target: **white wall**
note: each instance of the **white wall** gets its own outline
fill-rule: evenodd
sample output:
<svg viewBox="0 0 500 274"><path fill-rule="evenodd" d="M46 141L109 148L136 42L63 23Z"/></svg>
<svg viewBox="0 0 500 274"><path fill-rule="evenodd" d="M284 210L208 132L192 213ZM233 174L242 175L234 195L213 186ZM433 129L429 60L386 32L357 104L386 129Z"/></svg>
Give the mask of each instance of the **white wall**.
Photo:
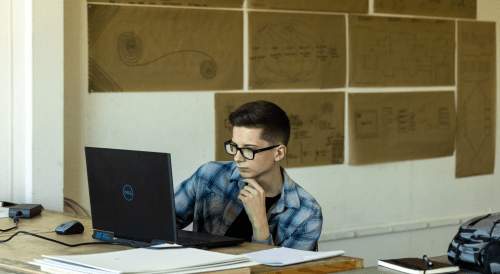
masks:
<svg viewBox="0 0 500 274"><path fill-rule="evenodd" d="M0 54L0 81L1 84L0 89L0 173L0 189L4 190L0 192L0 200L11 200L12 184L12 125L12 76L11 72L12 68L12 36L11 31L12 27L11 16L11 0L0 0Z"/></svg>
<svg viewBox="0 0 500 274"><path fill-rule="evenodd" d="M349 256L365 258L365 266L374 265L377 258L387 258L405 255L443 255L460 222L472 216L490 212L500 211L500 204L496 199L500 191L498 158L495 166L496 174L459 179L455 179L455 157L360 166L337 165L318 167L287 169L290 176L316 198L322 206L324 221L320 250L345 250ZM194 92L165 92L87 93L86 0L65 2L65 120L65 196L74 199L89 209L89 203L85 164L83 154L84 146L91 146L164 152L172 153L173 174L175 186L188 177L204 162L215 160L214 95L216 91ZM500 22L500 0L478 0L478 20L484 20ZM456 90L456 86L444 87L393 89L339 89L346 92L375 91ZM244 90L249 90L246 77ZM294 92L289 89L280 92ZM497 40L500 35L497 27ZM500 146L496 145L497 155ZM500 137L497 133L497 144Z"/></svg>
<svg viewBox="0 0 500 274"><path fill-rule="evenodd" d="M0 199L20 203L41 203L46 209L63 210L63 125L64 121L63 110L63 77L64 73L63 62L63 25L63 0L38 1L28 0L22 1L0 0L0 81L1 85L0 100Z"/></svg>

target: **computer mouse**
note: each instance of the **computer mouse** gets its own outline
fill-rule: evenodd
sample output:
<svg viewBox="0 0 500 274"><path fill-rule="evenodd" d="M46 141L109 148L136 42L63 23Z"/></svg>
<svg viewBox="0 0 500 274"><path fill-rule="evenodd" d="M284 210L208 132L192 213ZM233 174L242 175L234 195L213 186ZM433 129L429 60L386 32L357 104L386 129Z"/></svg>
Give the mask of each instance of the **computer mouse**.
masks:
<svg viewBox="0 0 500 274"><path fill-rule="evenodd" d="M57 234L65 235L78 234L83 233L84 229L84 227L79 221L71 220L73 221L68 221L57 226L55 230Z"/></svg>

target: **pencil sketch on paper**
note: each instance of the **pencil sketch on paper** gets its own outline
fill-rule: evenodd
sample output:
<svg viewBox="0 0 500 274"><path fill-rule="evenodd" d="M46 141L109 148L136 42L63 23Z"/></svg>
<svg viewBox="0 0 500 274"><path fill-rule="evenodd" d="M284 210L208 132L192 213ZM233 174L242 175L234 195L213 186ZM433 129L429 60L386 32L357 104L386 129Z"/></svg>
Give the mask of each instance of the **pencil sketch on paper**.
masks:
<svg viewBox="0 0 500 274"><path fill-rule="evenodd" d="M403 14L434 16L456 17L463 18L476 18L477 0L375 0L374 7L375 12L380 13Z"/></svg>
<svg viewBox="0 0 500 274"><path fill-rule="evenodd" d="M407 108L395 108L391 106L383 106L381 112L381 117L379 118L379 110L370 110L356 111L355 116L355 126L356 138L379 138L381 134L384 136L396 136L400 134L404 135L409 133L413 133L417 131L417 126L421 126L426 127L431 130L434 129L442 130L446 131L450 129L450 115L448 107L439 107L437 113L437 123L430 123L429 117L423 117L417 120L417 114L421 113L425 110L426 106L422 105L419 111L411 110Z"/></svg>
<svg viewBox="0 0 500 274"><path fill-rule="evenodd" d="M470 171L475 175L484 174L484 162L490 159L484 159L484 151L491 149L491 138L494 131L492 118L494 109L492 102L492 93L491 86L495 76L492 72L494 69L491 62L495 57L493 53L485 50L488 43L488 48L493 48L495 44L495 36L493 32L489 32L487 36L473 31L463 31L461 34L463 44L468 44L481 49L474 53L460 52L460 67L461 87L464 97L461 101L462 125L462 137L466 140L465 144L468 144L472 152L470 155Z"/></svg>
<svg viewBox="0 0 500 274"><path fill-rule="evenodd" d="M362 27L357 29L357 33L361 34L356 49L356 57L359 61L359 65L354 68L353 78L356 83L372 85L382 85L388 83L407 85L419 85L422 83L437 84L452 83L454 80L453 57L454 47L454 34L451 32L440 32L427 31L426 36L426 41L423 43L417 39L418 35L414 33L396 32L397 31L389 32L379 29L374 29L367 27Z"/></svg>
<svg viewBox="0 0 500 274"><path fill-rule="evenodd" d="M237 64L242 64L241 58L236 57L242 50L242 42L236 39L225 41L227 37L238 36L240 30L227 22L239 21L241 14L232 11L190 10L180 9L91 4L89 8L89 75L89 91L151 91L233 89L242 85L242 75L238 72L243 69ZM232 71L227 69L230 65L234 65Z"/></svg>
<svg viewBox="0 0 500 274"><path fill-rule="evenodd" d="M263 88L273 83L293 83L310 81L321 77L330 68L333 59L340 58L335 46L327 44L318 32L308 24L300 20L289 20L284 22L274 24L269 22L262 25L258 28L258 36L256 41L252 43L250 61L252 64L253 81L250 85L254 88Z"/></svg>
<svg viewBox="0 0 500 274"><path fill-rule="evenodd" d="M193 50L184 50L168 53L151 60L140 62L143 51L143 44L140 36L132 32L124 32L118 37L117 48L117 53L122 63L128 66L133 67L146 66L158 61L159 60L172 55L182 53L190 53L190 55L197 55L198 54L209 59L204 60L201 62L199 71L200 75L206 79L211 79L215 77L217 73L217 66L215 60L205 52ZM190 57L193 59L193 56Z"/></svg>
<svg viewBox="0 0 500 274"><path fill-rule="evenodd" d="M350 23L352 31L351 42L350 68L351 74L350 82L352 86L416 86L453 85L455 81L455 72L454 68L455 60L455 41L454 26L451 22L416 19L384 18L360 16L351 18Z"/></svg>

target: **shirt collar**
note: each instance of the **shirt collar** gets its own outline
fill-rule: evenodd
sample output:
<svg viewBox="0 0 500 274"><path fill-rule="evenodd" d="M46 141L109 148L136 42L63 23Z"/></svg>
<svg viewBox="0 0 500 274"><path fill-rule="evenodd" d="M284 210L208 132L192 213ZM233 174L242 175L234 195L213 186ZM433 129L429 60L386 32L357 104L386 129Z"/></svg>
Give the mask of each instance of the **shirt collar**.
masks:
<svg viewBox="0 0 500 274"><path fill-rule="evenodd" d="M281 193L281 197L276 204L275 210L278 214L284 211L285 207L290 208L300 208L300 198L296 187L296 183L289 177L284 168L281 165L280 167L284 180L284 185ZM237 167L235 162L233 162L234 166L233 172L230 177L230 181L237 181L240 189L244 189L245 183L242 181L243 179Z"/></svg>

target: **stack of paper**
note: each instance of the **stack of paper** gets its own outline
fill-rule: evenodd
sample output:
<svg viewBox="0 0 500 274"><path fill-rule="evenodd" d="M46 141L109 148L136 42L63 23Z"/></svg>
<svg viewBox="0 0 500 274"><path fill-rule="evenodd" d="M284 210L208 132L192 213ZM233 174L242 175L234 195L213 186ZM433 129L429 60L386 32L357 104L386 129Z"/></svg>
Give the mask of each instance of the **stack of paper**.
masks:
<svg viewBox="0 0 500 274"><path fill-rule="evenodd" d="M287 248L282 247L280 248L275 248L266 250L243 254L244 255L261 264L272 266L282 266L299 263L321 259L341 255L346 252L341 250L337 251L321 252L306 251Z"/></svg>
<svg viewBox="0 0 500 274"><path fill-rule="evenodd" d="M57 256L50 256L42 255L49 259L39 260L35 260L32 264L39 265L42 271L53 273L76 273L99 274L126 273L147 273L151 274L168 273L195 273L247 268L248 272L250 272L248 267L259 264L247 257L242 255L231 255L191 248L177 248L173 249L156 250L152 249L135 249L123 251L83 255ZM158 245L158 247L167 246L167 245Z"/></svg>

